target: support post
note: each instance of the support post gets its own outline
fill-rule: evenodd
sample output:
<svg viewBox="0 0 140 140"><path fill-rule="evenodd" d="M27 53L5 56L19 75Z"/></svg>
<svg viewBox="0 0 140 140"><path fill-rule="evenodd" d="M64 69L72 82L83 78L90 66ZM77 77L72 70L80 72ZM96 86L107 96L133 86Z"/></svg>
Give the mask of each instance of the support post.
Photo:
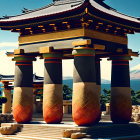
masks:
<svg viewBox="0 0 140 140"><path fill-rule="evenodd" d="M111 118L114 123L129 123L129 122L131 119L132 109L131 96L130 81L129 64L129 60L131 60L131 58L130 56L122 55L115 55L110 58L112 61L112 69L111 86L111 102L110 106L111 112Z"/></svg>
<svg viewBox="0 0 140 140"><path fill-rule="evenodd" d="M101 76L100 67L100 63L101 59L96 57L95 56L95 60L96 64L95 62L96 66L96 81L97 87L97 91L99 94L100 96L101 94Z"/></svg>
<svg viewBox="0 0 140 140"><path fill-rule="evenodd" d="M6 97L7 98L7 102L3 104L2 105L2 112L3 114L10 113L11 113L11 89L12 91L11 87L8 87L8 85L4 85L3 93L3 97ZM5 84L4 82L3 84Z"/></svg>
<svg viewBox="0 0 140 140"><path fill-rule="evenodd" d="M35 59L33 56L23 55L15 55L14 57L14 61L16 61L15 70L14 87L13 104L13 115L16 122L21 123L25 123L31 121L32 117L33 107L33 66L32 61L36 60Z"/></svg>
<svg viewBox="0 0 140 140"><path fill-rule="evenodd" d="M34 88L33 89L33 113L36 113L36 90L38 89Z"/></svg>
<svg viewBox="0 0 140 140"><path fill-rule="evenodd" d="M91 125L95 124L99 122L101 116L100 105L99 93L97 93L96 79L95 60L95 51L87 46L91 44L91 42L92 41L88 40L83 42L82 41L74 43L73 43L75 47L73 51L74 58L74 62L73 85L73 90L72 107L72 111L73 119L76 124L80 126L85 125Z"/></svg>
<svg viewBox="0 0 140 140"><path fill-rule="evenodd" d="M59 123L62 121L63 115L63 95L62 78L62 54L57 52L48 52L48 48L47 46L45 50L45 48L41 49L40 47L40 54L43 50L44 66L45 66L44 73L44 82L43 99L43 116L46 123Z"/></svg>
<svg viewBox="0 0 140 140"><path fill-rule="evenodd" d="M110 103L106 103L106 115L109 115L110 113Z"/></svg>

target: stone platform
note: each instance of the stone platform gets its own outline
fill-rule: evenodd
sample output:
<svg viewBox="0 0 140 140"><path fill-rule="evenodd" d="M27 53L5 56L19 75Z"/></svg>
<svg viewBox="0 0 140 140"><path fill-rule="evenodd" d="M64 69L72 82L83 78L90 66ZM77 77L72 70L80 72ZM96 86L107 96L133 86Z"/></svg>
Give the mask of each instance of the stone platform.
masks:
<svg viewBox="0 0 140 140"><path fill-rule="evenodd" d="M44 122L42 117L38 115L35 115L32 122L28 124L24 124L23 127L22 131L20 132L16 135L0 135L0 140L69 140L69 138L63 138L62 136L62 132L67 129L74 129L79 130L83 132L85 132L89 135L91 135L91 139L90 137L89 139L96 140L140 140L140 129L139 125L135 123L125 124L112 124L111 120L110 122L109 120L109 116L102 116L102 121L97 125L96 125L89 127L78 127L77 124L76 126L72 120L71 115L64 115L64 118L62 123L60 124L47 124ZM11 123L2 123L1 126L7 126L11 125ZM87 140L89 138L84 138Z"/></svg>
<svg viewBox="0 0 140 140"><path fill-rule="evenodd" d="M76 126L73 122L64 122L60 124L47 124L43 121L38 121L40 122L32 122L29 124L24 124L23 127L24 125L22 132L20 132L16 135L0 135L0 139L5 140L19 140L23 139L28 140L55 140L70 139L68 138L63 138L62 135L63 130L70 129L74 129L79 130L83 132L85 132L89 135L91 135L91 138L89 139L96 140L102 140L100 139L109 140L140 140L140 129L139 125L133 123L129 124L120 124L116 125L111 123L112 122L101 122L97 125L89 127L80 127ZM1 125L4 126L9 126L10 124L5 123ZM87 137L86 139L88 140Z"/></svg>

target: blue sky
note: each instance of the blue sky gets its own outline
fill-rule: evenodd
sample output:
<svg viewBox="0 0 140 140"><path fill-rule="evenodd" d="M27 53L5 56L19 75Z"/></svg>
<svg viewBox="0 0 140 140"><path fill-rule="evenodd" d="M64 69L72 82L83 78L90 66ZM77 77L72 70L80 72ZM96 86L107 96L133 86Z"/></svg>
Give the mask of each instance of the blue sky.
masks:
<svg viewBox="0 0 140 140"><path fill-rule="evenodd" d="M0 0L0 17L1 17L5 15L10 15L8 16L14 15L21 14L21 10L24 8L31 9L39 8L44 6L47 5L53 1L51 0ZM106 3L120 12L131 16L140 17L140 0L105 0L105 4ZM18 34L16 33L12 33L8 31L0 31L0 50L4 50L12 48L6 44L3 48L1 44L1 43L6 42L13 42L13 44L18 41ZM133 35L128 35L129 41L129 45L128 43L129 48L133 49L135 51L140 51L140 34L137 34ZM136 65L140 64L140 58L135 58L134 56L134 60L131 62L129 63L131 64L130 66L132 67ZM14 44L12 47L13 48L14 48Z"/></svg>

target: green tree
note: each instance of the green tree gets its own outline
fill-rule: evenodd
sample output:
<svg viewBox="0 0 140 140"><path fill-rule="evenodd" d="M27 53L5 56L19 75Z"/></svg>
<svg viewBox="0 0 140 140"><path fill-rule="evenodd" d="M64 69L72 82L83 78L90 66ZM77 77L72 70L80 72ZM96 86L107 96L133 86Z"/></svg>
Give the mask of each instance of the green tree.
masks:
<svg viewBox="0 0 140 140"><path fill-rule="evenodd" d="M104 111L102 110L106 110L106 103L110 103L111 94L111 90L103 89L103 93L100 97L101 110Z"/></svg>
<svg viewBox="0 0 140 140"><path fill-rule="evenodd" d="M103 91L107 101L106 103L109 103L110 102L111 94L111 90L103 89Z"/></svg>
<svg viewBox="0 0 140 140"><path fill-rule="evenodd" d="M63 98L64 100L68 100L72 99L72 89L67 85L63 85Z"/></svg>
<svg viewBox="0 0 140 140"><path fill-rule="evenodd" d="M131 89L131 95L132 105L140 105L140 90L135 92L135 91Z"/></svg>
<svg viewBox="0 0 140 140"><path fill-rule="evenodd" d="M106 97L103 93L100 97L101 110L104 111L102 110L106 110L106 108L107 98Z"/></svg>
<svg viewBox="0 0 140 140"><path fill-rule="evenodd" d="M7 98L5 97L0 97L0 105L2 105L2 104L7 102Z"/></svg>

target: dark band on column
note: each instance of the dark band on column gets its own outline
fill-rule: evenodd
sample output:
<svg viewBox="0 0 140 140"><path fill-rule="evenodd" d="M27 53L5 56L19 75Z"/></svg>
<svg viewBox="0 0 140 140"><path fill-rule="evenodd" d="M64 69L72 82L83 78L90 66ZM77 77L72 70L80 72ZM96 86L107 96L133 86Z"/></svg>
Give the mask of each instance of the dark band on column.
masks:
<svg viewBox="0 0 140 140"><path fill-rule="evenodd" d="M15 68L15 74L14 83L14 87L33 87L33 70L32 65L16 65Z"/></svg>
<svg viewBox="0 0 140 140"><path fill-rule="evenodd" d="M111 83L111 87L130 87L130 82L129 67L129 61L127 60L112 60L112 74Z"/></svg>
<svg viewBox="0 0 140 140"><path fill-rule="evenodd" d="M77 47L79 48L75 48L72 53L74 56L74 77L73 80L74 78L73 82L75 83L82 82L96 82L95 67L94 68L95 64L95 60L94 51L92 48L81 47Z"/></svg>
<svg viewBox="0 0 140 140"><path fill-rule="evenodd" d="M112 60L112 65L129 65L129 61L127 60Z"/></svg>
<svg viewBox="0 0 140 140"><path fill-rule="evenodd" d="M44 80L44 84L62 84L62 63L45 63L45 69Z"/></svg>
<svg viewBox="0 0 140 140"><path fill-rule="evenodd" d="M75 65L74 72L75 70L74 75L74 81L73 81L74 83L83 82L96 82L95 73L95 68L94 66L95 62L93 62L93 61L95 57L93 56L76 56L74 59L74 67Z"/></svg>
<svg viewBox="0 0 140 140"><path fill-rule="evenodd" d="M14 87L33 87L33 65L32 61L36 60L35 59L33 56L29 56L23 55L25 56L21 55L17 55L19 56L15 56L14 60L16 61L15 72L14 83Z"/></svg>
<svg viewBox="0 0 140 140"><path fill-rule="evenodd" d="M45 58L45 62L43 63L62 63L62 59L60 58Z"/></svg>
<svg viewBox="0 0 140 140"><path fill-rule="evenodd" d="M44 73L44 84L62 84L62 54L58 53L50 53L46 54L43 54L44 60L44 64L45 68Z"/></svg>
<svg viewBox="0 0 140 140"><path fill-rule="evenodd" d="M17 65L25 65L32 66L32 61L24 62L17 61L16 64Z"/></svg>
<svg viewBox="0 0 140 140"><path fill-rule="evenodd" d="M101 78L100 65L100 61L102 60L97 58L95 59L96 63L96 83L97 85L101 85Z"/></svg>

